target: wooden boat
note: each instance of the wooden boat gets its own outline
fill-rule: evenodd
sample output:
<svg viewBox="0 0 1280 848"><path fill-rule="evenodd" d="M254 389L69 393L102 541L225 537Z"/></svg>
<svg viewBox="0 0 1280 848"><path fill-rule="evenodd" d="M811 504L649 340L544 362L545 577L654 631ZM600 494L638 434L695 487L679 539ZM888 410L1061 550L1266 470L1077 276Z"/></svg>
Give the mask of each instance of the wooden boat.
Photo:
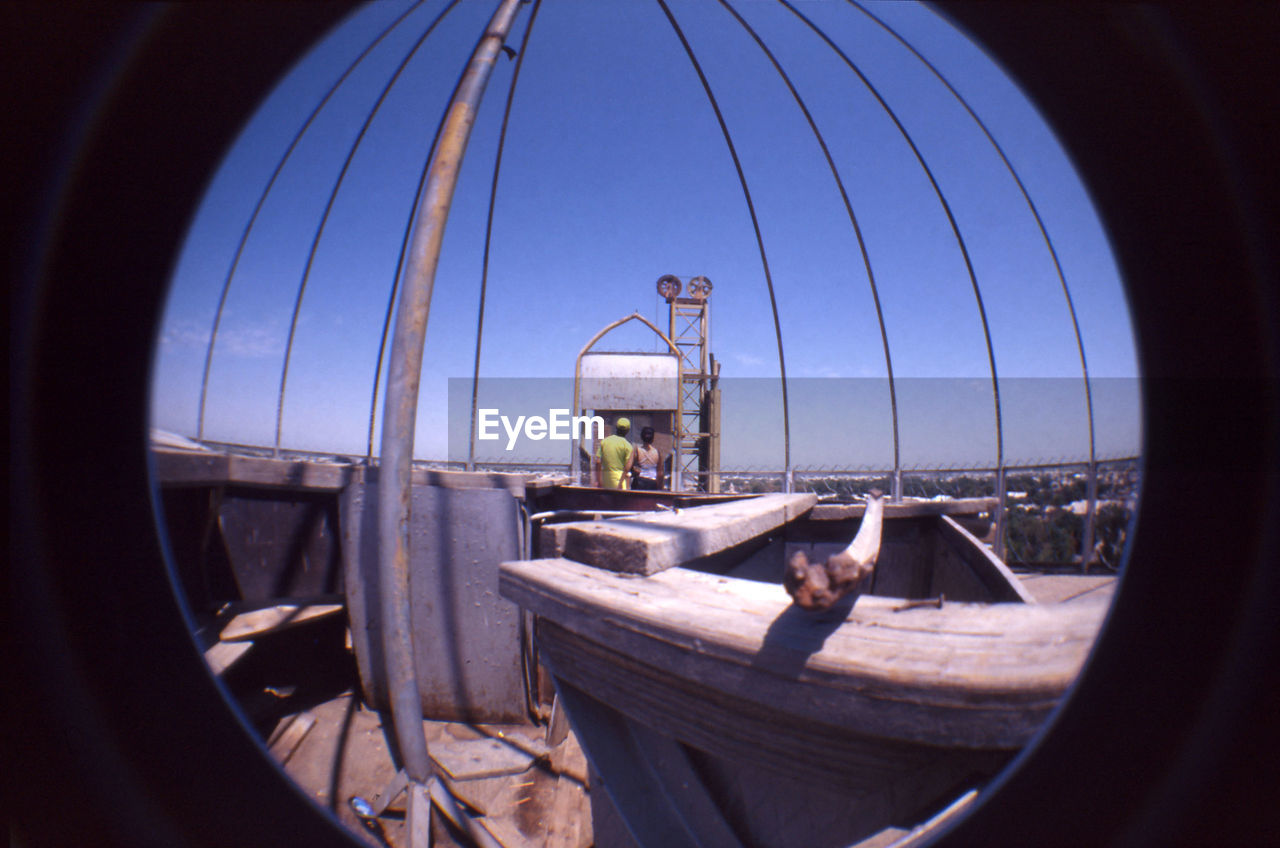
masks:
<svg viewBox="0 0 1280 848"><path fill-rule="evenodd" d="M545 527L540 538L543 558L501 565L500 592L534 614L539 659L552 670L560 699L614 808L595 811L598 844L845 846L884 832L907 834L940 806L989 780L1034 735L1077 675L1107 609L1106 596L1073 604L1037 605L1013 574L975 536L991 503L981 500L888 504L884 511L881 548L871 591L817 615L794 606L780 584L785 559L800 548L819 558L848 544L862 520L863 505L817 505L813 495L770 495L725 504Z"/></svg>
<svg viewBox="0 0 1280 848"><path fill-rule="evenodd" d="M609 492L500 475L416 471L414 512L426 539L446 512L453 520L448 546L429 545L415 554L415 592L438 613L420 622L423 709L438 720L522 721L531 702L540 714L549 696L525 654L524 624L512 601L533 615L537 658L553 674L559 710L567 714L595 772L590 780L596 845L847 845L886 833L905 835L949 802L981 787L1035 732L1068 688L1091 644L1107 600L1036 605L1016 577L978 539L989 530L987 499L885 505L874 581L829 612L813 615L795 607L780 584L784 564L797 549L817 562L848 544L863 524L863 504L818 504L813 495L685 496L671 493ZM371 557L366 525L369 469L341 463L157 447L156 462L178 573L191 605L198 611L220 610L228 596L249 615L284 614L291 625L306 618L302 612L331 613L343 601L364 702L377 708L380 689L375 616L367 601ZM215 642L210 650L237 649L225 659L209 656L217 673L238 661L248 642Z"/></svg>

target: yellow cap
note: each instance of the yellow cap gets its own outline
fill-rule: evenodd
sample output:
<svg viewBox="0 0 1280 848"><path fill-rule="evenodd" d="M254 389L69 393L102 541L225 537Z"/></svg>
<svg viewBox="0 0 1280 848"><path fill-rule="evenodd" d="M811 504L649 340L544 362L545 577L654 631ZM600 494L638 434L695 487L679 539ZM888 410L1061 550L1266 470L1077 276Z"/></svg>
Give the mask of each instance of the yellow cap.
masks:
<svg viewBox="0 0 1280 848"><path fill-rule="evenodd" d="M619 430L629 430L631 426L629 419L625 417L622 417L616 420L615 427Z"/></svg>

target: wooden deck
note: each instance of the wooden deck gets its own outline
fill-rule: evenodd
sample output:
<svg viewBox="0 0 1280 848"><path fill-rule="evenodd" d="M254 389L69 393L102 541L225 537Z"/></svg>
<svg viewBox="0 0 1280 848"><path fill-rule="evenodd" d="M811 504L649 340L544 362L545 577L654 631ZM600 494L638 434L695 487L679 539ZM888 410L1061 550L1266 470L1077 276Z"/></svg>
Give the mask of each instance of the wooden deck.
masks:
<svg viewBox="0 0 1280 848"><path fill-rule="evenodd" d="M593 841L586 758L572 733L556 746L546 746L542 729L524 725L504 726L428 721L423 723L431 754L443 770L453 795L477 816L479 823L506 848L587 848ZM354 814L348 802L353 794L372 801L396 774L387 742L394 734L377 713L366 709L350 691L298 714L282 718L267 749L305 794L319 806L329 809L359 840L373 848L408 846L403 796L378 820L366 823ZM439 812L433 815L433 845L446 847L464 845L444 825Z"/></svg>
<svg viewBox="0 0 1280 848"><path fill-rule="evenodd" d="M1072 603L1094 602L1100 599L1108 600L1114 595L1117 579L1116 575L1094 575L1035 573L1018 573L1018 577L1023 587L1041 604Z"/></svg>

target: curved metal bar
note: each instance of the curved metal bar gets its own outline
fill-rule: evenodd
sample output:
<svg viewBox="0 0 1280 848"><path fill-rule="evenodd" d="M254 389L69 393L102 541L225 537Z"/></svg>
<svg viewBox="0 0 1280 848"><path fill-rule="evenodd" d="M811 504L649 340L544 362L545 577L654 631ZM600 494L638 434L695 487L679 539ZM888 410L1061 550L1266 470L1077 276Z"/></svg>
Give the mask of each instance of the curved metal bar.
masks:
<svg viewBox="0 0 1280 848"><path fill-rule="evenodd" d="M888 379L892 418L894 469L894 485L892 496L895 501L901 501L901 477L899 423L895 381L886 324L871 262L864 238L845 185L823 136L807 106L788 75L754 28L725 0L720 0L721 5L725 7L744 28L757 44L769 60L791 93L809 125L831 171L856 237L868 279L880 330Z"/></svg>
<svg viewBox="0 0 1280 848"><path fill-rule="evenodd" d="M378 114L387 97L409 63L447 13L453 8L454 3L450 3L424 31L398 65L384 86L373 106L368 112L344 160L318 223L307 255L307 259L294 304L284 358L278 394L274 453L279 454L281 440L284 402L293 343L295 337L300 310L316 255L331 213L355 155L374 119Z"/></svg>
<svg viewBox="0 0 1280 848"><path fill-rule="evenodd" d="M426 185L429 168L424 163L406 221L386 308L372 383L366 461L371 464L374 453L373 446L376 423L378 393L383 364L387 354L391 327L399 285L415 223L415 211L419 208ZM425 160L428 165L433 159L447 115L447 107L438 124ZM439 17L449 13L459 0L451 0ZM450 98L451 103L458 90L456 84Z"/></svg>
<svg viewBox="0 0 1280 848"><path fill-rule="evenodd" d="M986 345L991 374L995 413L997 477L997 492L1002 492L1004 472L1002 409L996 364L989 324L980 289L968 250L953 213L931 169L914 141L894 111L875 87L843 50L824 32L787 0L777 0L802 21L830 47L858 77L877 101L903 137L929 181L947 218L961 252L978 308ZM1004 503L1002 498L998 505L996 542L998 556L1001 545L1000 536L1003 530Z"/></svg>
<svg viewBox="0 0 1280 848"><path fill-rule="evenodd" d="M765 248L758 219L741 163L726 123L710 85L686 37L668 6L665 0L657 0L685 51L703 87L720 127L739 179L753 227L764 272L770 301L777 342L783 400L785 491L790 492L792 487L788 390L781 329L777 303Z"/></svg>
<svg viewBox="0 0 1280 848"><path fill-rule="evenodd" d="M1093 390L1089 372L1089 364L1084 354L1084 338L1080 332L1080 321L1075 312L1075 304L1052 239L1036 204L1014 165L982 119L965 98L937 67L920 53L911 42L856 0L848 0L850 4L875 22L911 52L951 93L982 131L1018 187L1038 228L1060 284L1075 335L1075 346L1080 355L1080 370L1084 376L1084 404L1089 426L1089 506L1080 558L1086 567L1093 550L1093 521L1097 498L1097 448L1094 439Z"/></svg>
<svg viewBox="0 0 1280 848"><path fill-rule="evenodd" d="M856 0L847 0L892 36L915 56L947 89L967 112L983 133L1010 174L1027 205L1049 253L1067 305L1079 354L1084 382L1089 444L1089 479L1088 510L1082 546L1082 562L1087 569L1088 559L1092 553L1096 502L1097 468L1094 412L1089 371L1078 317L1061 262L1039 211L1014 166L983 120L943 73L898 32Z"/></svg>
<svg viewBox="0 0 1280 848"><path fill-rule="evenodd" d="M202 439L208 385L214 349L230 286L252 230L270 192L301 139L324 107L349 76L379 43L426 0L417 0L381 32L348 66L310 113L301 127L297 130L264 187L242 232L232 262L224 279L207 349L202 378L198 414L196 439Z"/></svg>
<svg viewBox="0 0 1280 848"><path fill-rule="evenodd" d="M422 783L432 771L422 724L422 703L417 684L411 623L409 525L412 489L411 470L423 352L435 276L449 210L469 138L486 85L521 0L502 0L474 51L452 99L429 170L427 184L415 217L416 222L400 294L391 352L377 488L379 598L394 728L405 768L412 780Z"/></svg>
<svg viewBox="0 0 1280 848"><path fill-rule="evenodd" d="M542 0L536 0L523 35L505 105L496 154L487 213L478 310L476 340L471 399L468 455L466 469L471 472L475 466L475 440L478 405L478 386L492 230L497 191L511 108L530 37Z"/></svg>

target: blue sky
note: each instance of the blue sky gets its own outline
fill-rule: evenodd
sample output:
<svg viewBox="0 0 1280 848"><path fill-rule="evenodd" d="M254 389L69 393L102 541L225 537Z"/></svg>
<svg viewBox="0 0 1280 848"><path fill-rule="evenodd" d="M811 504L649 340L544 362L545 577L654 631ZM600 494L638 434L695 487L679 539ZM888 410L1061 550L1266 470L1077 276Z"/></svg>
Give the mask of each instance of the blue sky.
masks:
<svg viewBox="0 0 1280 848"><path fill-rule="evenodd" d="M665 326L654 283L662 273L713 280L713 348L727 378L765 378L725 402L725 465L782 466L777 347L760 256L731 158L701 85L659 6L651 0L545 0L536 21L512 109L495 210L480 376L570 378L578 349L602 326L635 310ZM793 462L854 466L884 455L888 424L884 356L870 290L856 239L827 164L796 103L760 49L717 2L672 0L673 9L701 63L730 128L757 211L778 303L789 378L842 378L797 393L791 407ZM859 219L878 285L900 389L904 464L977 464L994 459L994 414L986 349L972 288L946 217L909 147L861 82L801 21L773 0L733 3L760 33L791 77L825 136ZM1080 361L1061 287L1033 219L999 158L959 104L914 57L857 8L840 0L797 3L858 64L907 127L949 201L969 250L987 310L1005 405L1005 461L1088 456ZM435 125L493 4L465 1L445 17L409 62L366 130L333 205L307 278L290 365L282 428L284 447L360 454L365 450L374 366L402 234ZM271 445L275 438L277 397L291 315L315 231L347 153L390 76L445 3L429 0L375 48L331 99L293 153L264 205L230 286L211 372L204 435L214 440ZM1095 387L1100 455L1137 453L1136 364L1128 311L1106 238L1069 161L1034 109L985 54L928 8L898 2L867 5L940 68L986 121L1030 190L1058 250L1082 329ZM157 350L152 417L161 428L194 436L204 358L217 301L245 222L295 130L352 61L408 4L382 1L360 9L305 58L261 106L213 180L177 264ZM449 379L471 376L485 221L502 111L515 63L503 58L494 73L463 168L435 284L418 417L416 456L442 459L448 449ZM654 350L653 336L632 322L607 347ZM533 6L525 5L508 44L518 47Z"/></svg>

